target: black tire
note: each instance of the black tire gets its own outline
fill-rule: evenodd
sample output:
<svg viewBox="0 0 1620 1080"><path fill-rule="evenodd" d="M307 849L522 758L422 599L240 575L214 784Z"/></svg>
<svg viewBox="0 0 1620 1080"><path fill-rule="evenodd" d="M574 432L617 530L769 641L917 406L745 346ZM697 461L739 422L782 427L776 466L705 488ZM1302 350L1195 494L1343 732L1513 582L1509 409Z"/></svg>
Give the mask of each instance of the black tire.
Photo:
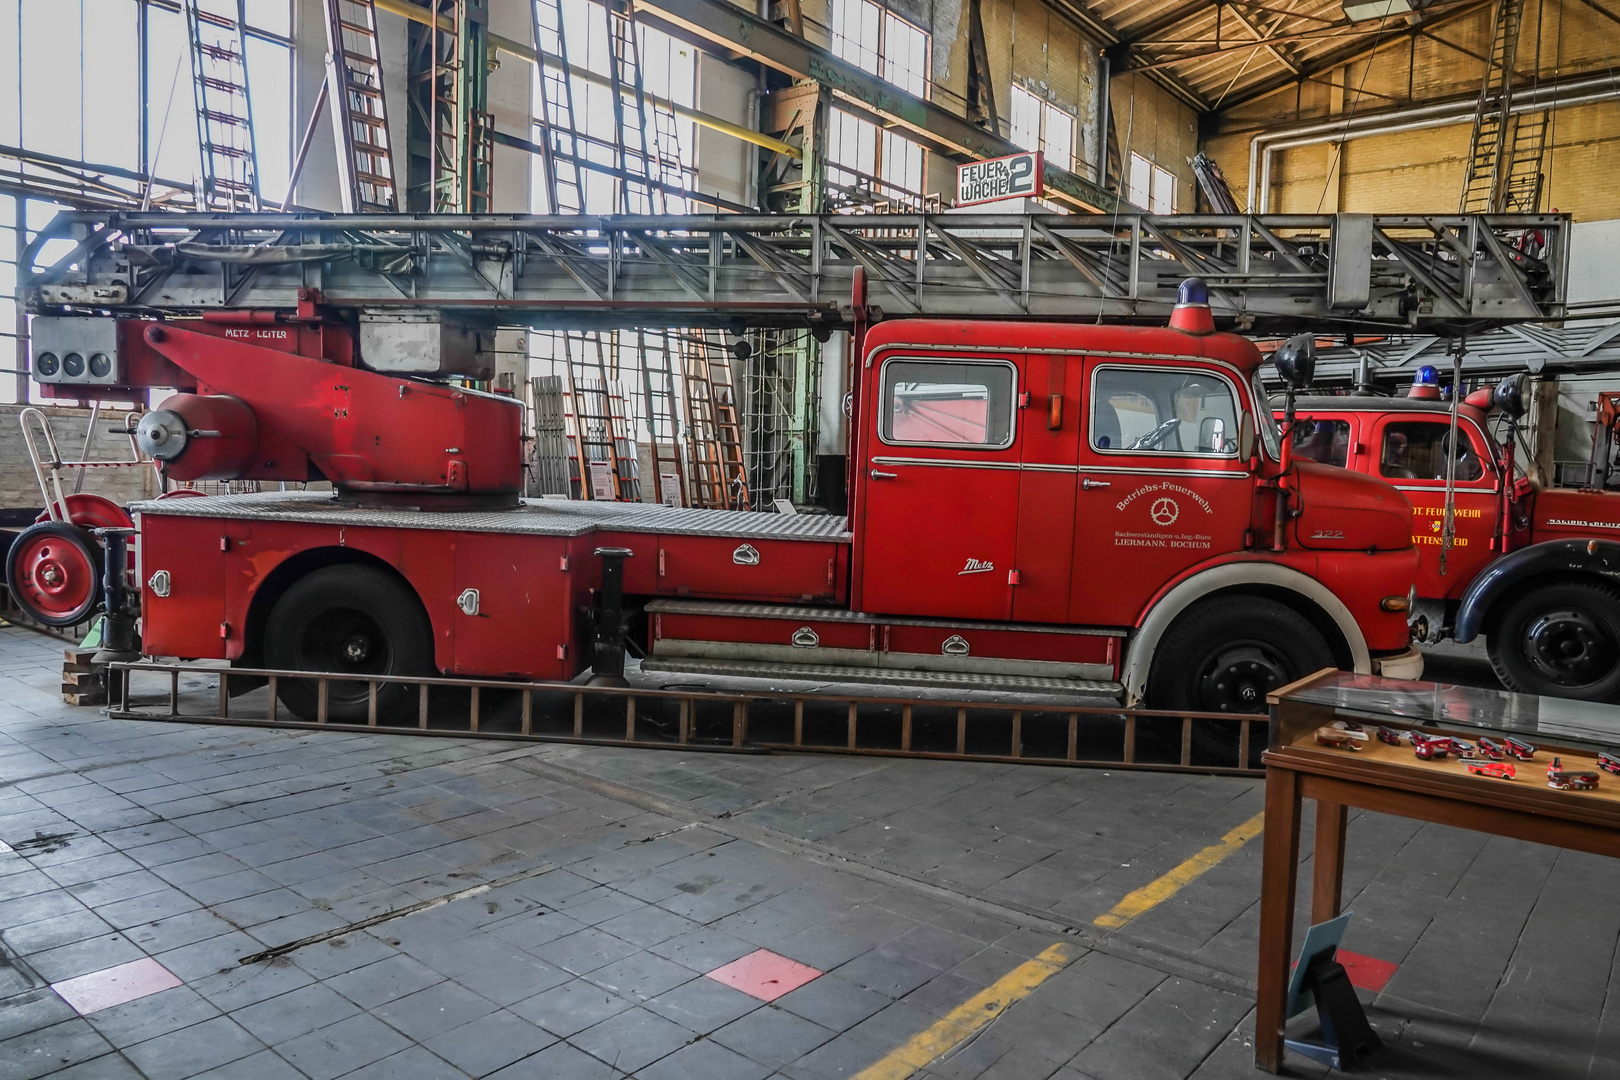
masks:
<svg viewBox="0 0 1620 1080"><path fill-rule="evenodd" d="M427 619L415 597L398 580L377 568L348 564L318 569L296 582L278 599L265 625L263 652L267 666L274 669L373 675L423 675L433 673L433 640ZM369 685L362 681L335 681L328 683L327 718L331 722L366 723L369 709ZM379 683L377 695L378 723L396 723L415 716L418 688L408 683ZM306 721L318 717L318 687L314 681L279 679L277 696L290 711Z"/></svg>
<svg viewBox="0 0 1620 1080"><path fill-rule="evenodd" d="M30 618L42 624L55 627L71 626L86 621L101 603L104 553L100 544L88 530L65 521L35 522L16 536L6 553L5 580L13 600Z"/></svg>
<svg viewBox="0 0 1620 1080"><path fill-rule="evenodd" d="M1566 581L1529 590L1507 604L1487 638L1487 652L1496 674L1508 689L1524 693L1609 702L1620 696L1620 590L1598 581Z"/></svg>
<svg viewBox="0 0 1620 1080"><path fill-rule="evenodd" d="M1278 601L1251 596L1211 599L1196 604L1175 621L1159 642L1147 685L1146 704L1148 708L1205 712L1264 713L1267 692L1318 670L1337 665L1331 649L1319 631L1299 613ZM1241 738L1235 726L1227 732L1204 723L1194 727L1194 751L1202 763L1235 764ZM1251 761L1259 754L1261 739L1251 738Z"/></svg>

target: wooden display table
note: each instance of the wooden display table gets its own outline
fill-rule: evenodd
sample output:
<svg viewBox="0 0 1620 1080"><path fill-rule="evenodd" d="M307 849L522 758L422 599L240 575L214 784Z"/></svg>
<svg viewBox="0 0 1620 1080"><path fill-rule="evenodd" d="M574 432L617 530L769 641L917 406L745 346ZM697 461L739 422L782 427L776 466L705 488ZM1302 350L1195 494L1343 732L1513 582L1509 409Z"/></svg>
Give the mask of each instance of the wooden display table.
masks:
<svg viewBox="0 0 1620 1080"><path fill-rule="evenodd" d="M1569 771L1596 771L1596 752L1620 744L1620 709L1610 706L1431 684L1401 682L1328 670L1272 693L1271 742L1262 759L1267 772L1255 1047L1257 1067L1276 1073L1282 1063L1286 997L1291 965L1302 799L1317 801L1311 916L1313 925L1340 915L1348 806L1602 855L1620 858L1620 776L1601 771L1598 791L1580 792L1548 788L1546 770L1555 755ZM1514 761L1516 780L1502 780L1469 774L1454 754L1433 762L1418 759L1409 745L1392 746L1375 739L1376 725L1475 740L1483 734L1501 743L1509 734L1538 747L1532 761ZM1316 729L1340 720L1362 724L1373 736L1358 753L1317 744Z"/></svg>

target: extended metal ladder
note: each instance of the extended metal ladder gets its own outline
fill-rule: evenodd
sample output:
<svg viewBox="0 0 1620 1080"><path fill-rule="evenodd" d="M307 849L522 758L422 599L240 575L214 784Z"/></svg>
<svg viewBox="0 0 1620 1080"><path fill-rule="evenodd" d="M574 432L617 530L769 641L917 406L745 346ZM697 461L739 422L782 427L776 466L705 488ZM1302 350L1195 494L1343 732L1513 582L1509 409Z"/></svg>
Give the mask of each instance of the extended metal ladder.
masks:
<svg viewBox="0 0 1620 1080"><path fill-rule="evenodd" d="M540 139L543 174L547 192L549 213L582 213L585 205L578 161L579 152L565 31L558 0L532 0L531 10L538 61L539 115L545 126Z"/></svg>
<svg viewBox="0 0 1620 1080"><path fill-rule="evenodd" d="M1524 0L1497 0L1493 8L1493 41L1478 97L1466 174L1458 210L1465 213L1534 212L1540 198L1547 118L1545 111L1515 118L1512 111L1515 68L1523 21Z"/></svg>
<svg viewBox="0 0 1620 1080"><path fill-rule="evenodd" d="M230 212L255 212L261 207L244 46L241 0L184 0L183 8L187 26L200 160L198 208Z"/></svg>
<svg viewBox="0 0 1620 1080"><path fill-rule="evenodd" d="M399 207L383 83L381 53L377 35L375 10L372 0L326 0L328 42L327 73L335 136L338 143L337 161L344 212L396 212Z"/></svg>

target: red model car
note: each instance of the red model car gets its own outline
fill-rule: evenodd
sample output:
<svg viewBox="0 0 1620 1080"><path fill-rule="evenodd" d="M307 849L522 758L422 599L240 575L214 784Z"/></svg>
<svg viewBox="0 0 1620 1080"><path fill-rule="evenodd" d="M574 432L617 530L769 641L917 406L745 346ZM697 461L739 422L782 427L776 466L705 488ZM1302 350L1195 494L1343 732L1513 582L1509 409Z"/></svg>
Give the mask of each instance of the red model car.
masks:
<svg viewBox="0 0 1620 1080"><path fill-rule="evenodd" d="M1400 731L1380 726L1376 730L1377 739L1385 743L1398 746L1411 739L1411 733L1406 731Z"/></svg>
<svg viewBox="0 0 1620 1080"><path fill-rule="evenodd" d="M1428 760L1446 757L1451 745L1449 738L1428 736L1414 731L1411 736L1414 752L1418 758Z"/></svg>
<svg viewBox="0 0 1620 1080"><path fill-rule="evenodd" d="M1475 744L1465 739L1453 735L1447 737L1451 750L1458 755L1470 755L1475 753L1476 749Z"/></svg>
<svg viewBox="0 0 1620 1080"><path fill-rule="evenodd" d="M1507 754L1520 760L1532 760L1537 750L1533 745L1513 737L1507 737L1505 741Z"/></svg>
<svg viewBox="0 0 1620 1080"><path fill-rule="evenodd" d="M1548 786L1560 790L1596 790L1599 782L1599 774L1595 772L1581 771L1567 771L1562 769L1560 759L1555 757L1549 765L1547 771Z"/></svg>
<svg viewBox="0 0 1620 1080"><path fill-rule="evenodd" d="M1516 774L1514 766L1510 763L1490 761L1476 760L1465 762L1467 770L1472 774L1508 780L1514 779Z"/></svg>
<svg viewBox="0 0 1620 1080"><path fill-rule="evenodd" d="M1620 750L1606 750L1598 754L1597 761L1597 767L1620 776Z"/></svg>
<svg viewBox="0 0 1620 1080"><path fill-rule="evenodd" d="M1477 748L1476 753L1479 758L1494 761L1501 761L1504 757L1505 751L1503 746L1486 736L1481 736L1477 741Z"/></svg>

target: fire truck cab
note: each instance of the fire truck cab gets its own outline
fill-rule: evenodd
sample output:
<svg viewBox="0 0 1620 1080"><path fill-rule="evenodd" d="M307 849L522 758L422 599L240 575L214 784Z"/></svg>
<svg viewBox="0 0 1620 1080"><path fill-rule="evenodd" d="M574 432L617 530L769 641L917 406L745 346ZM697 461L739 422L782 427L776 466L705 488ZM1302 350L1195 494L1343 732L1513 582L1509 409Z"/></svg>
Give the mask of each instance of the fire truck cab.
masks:
<svg viewBox="0 0 1620 1080"><path fill-rule="evenodd" d="M1293 432L1293 453L1317 462L1342 467L1395 484L1412 502L1411 538L1421 557L1413 612L1413 639L1427 643L1452 638L1463 644L1483 635L1496 675L1512 690L1601 701L1620 696L1620 492L1541 487L1513 474L1512 447L1507 439L1499 446L1491 426L1503 416L1493 411L1493 391L1478 392L1458 405L1456 450L1451 451L1450 402L1432 396L1299 398ZM1455 453L1452 467L1454 537L1443 566L1440 558L1446 517L1447 453ZM1503 384L1494 401L1522 414L1522 383Z"/></svg>

